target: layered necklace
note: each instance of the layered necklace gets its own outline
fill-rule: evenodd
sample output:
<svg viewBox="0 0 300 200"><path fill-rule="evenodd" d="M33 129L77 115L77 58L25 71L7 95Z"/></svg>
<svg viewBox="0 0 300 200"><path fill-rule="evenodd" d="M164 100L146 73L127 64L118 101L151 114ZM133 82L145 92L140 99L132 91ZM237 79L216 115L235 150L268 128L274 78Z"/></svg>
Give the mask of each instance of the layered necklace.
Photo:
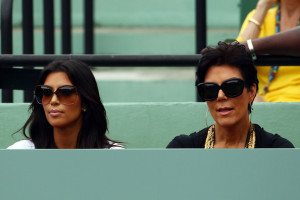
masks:
<svg viewBox="0 0 300 200"><path fill-rule="evenodd" d="M204 148L207 149L209 149L214 148L215 136L215 125L213 125L209 127L206 139ZM251 149L255 148L255 144L256 138L255 133L255 129L253 124L250 124L250 129L248 133L246 143L244 148L248 148Z"/></svg>

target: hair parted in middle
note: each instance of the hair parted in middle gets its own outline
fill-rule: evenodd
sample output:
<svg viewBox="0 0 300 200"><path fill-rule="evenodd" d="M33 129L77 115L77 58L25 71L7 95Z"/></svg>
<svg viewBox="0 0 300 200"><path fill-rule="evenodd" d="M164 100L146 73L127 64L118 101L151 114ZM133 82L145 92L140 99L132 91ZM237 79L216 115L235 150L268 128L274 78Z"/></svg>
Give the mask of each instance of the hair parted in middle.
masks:
<svg viewBox="0 0 300 200"><path fill-rule="evenodd" d="M40 74L39 80L37 85L43 85L48 75L53 72L65 72L70 80L77 89L77 90L82 102L82 107L86 110L82 112L82 126L78 135L76 148L111 148L115 142L107 137L106 134L108 130L106 112L101 100L96 80L88 65L78 60L58 60L52 62L45 67ZM34 99L29 108L32 112L22 129L23 134L26 138L30 138L34 143L36 148L57 148L54 141L53 132L53 128L49 123L46 118L43 107ZM26 134L27 128L28 127L29 135Z"/></svg>

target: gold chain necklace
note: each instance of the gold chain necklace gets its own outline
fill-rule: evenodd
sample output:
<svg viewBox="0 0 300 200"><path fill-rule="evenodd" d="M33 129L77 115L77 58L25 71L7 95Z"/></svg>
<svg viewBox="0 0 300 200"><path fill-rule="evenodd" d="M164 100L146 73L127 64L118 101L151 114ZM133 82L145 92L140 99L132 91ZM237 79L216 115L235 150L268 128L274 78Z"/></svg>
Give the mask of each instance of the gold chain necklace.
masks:
<svg viewBox="0 0 300 200"><path fill-rule="evenodd" d="M205 143L205 149L209 149L214 148L215 134L215 125L211 125L213 126L209 127ZM250 124L250 129L247 138L246 142L245 147L246 148L252 149L255 148L256 137L255 134L255 129L253 124Z"/></svg>

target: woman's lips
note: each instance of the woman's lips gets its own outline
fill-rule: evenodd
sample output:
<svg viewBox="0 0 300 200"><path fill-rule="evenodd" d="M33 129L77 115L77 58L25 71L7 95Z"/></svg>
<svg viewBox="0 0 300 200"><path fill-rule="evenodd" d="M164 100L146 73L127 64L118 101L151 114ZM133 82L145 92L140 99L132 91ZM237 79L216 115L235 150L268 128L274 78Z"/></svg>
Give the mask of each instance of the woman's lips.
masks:
<svg viewBox="0 0 300 200"><path fill-rule="evenodd" d="M217 112L223 116L224 116L228 115L232 112L233 108L225 107L223 108L221 108L217 109Z"/></svg>
<svg viewBox="0 0 300 200"><path fill-rule="evenodd" d="M55 117L56 117L62 114L63 112L59 110L50 110L49 113L50 116Z"/></svg>

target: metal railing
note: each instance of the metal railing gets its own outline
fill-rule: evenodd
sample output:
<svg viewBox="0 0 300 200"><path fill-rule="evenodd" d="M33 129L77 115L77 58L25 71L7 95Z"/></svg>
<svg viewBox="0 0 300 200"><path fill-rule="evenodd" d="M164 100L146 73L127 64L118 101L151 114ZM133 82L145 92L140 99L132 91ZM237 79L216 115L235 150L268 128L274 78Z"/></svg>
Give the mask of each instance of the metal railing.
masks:
<svg viewBox="0 0 300 200"><path fill-rule="evenodd" d="M2 54L0 57L0 88L4 88L10 90L15 89L32 91L37 81L38 76L41 70L40 69L26 68L22 69L18 68L8 67L6 66L44 66L56 59L78 59L90 65L99 67L104 66L116 66L120 67L125 66L137 66L141 67L146 66L151 66L155 67L164 66L196 66L201 58L201 54L187 55L94 55L88 54L74 55L70 54L56 55L46 54L48 55L31 55L33 54L16 55ZM276 56L264 55L257 58L256 65L300 65L300 57Z"/></svg>
<svg viewBox="0 0 300 200"><path fill-rule="evenodd" d="M23 4L27 4L23 8L23 13L30 13L27 15L23 14L23 41L24 47L23 51L24 55L12 55L12 0L2 0L1 14L2 54L0 57L0 88L2 88L2 102L13 102L12 89L25 90L24 102L30 102L32 99L32 92L40 71L39 69L35 69L31 66L44 66L56 59L78 59L90 65L99 67L104 66L137 66L141 67L146 66L196 66L201 58L200 54L186 55L93 55L93 0L85 0L85 54L75 55L71 54L71 35L70 0L62 0L63 15L62 20L62 55L54 55L54 48L53 0L44 0L44 21L45 55L33 55L33 31L32 0L23 0ZM195 0L196 6L196 52L200 52L200 50L206 46L206 0ZM300 65L300 57L263 55L258 57L255 63L257 66L276 65ZM12 67L14 66L22 66L22 69Z"/></svg>
<svg viewBox="0 0 300 200"><path fill-rule="evenodd" d="M1 5L1 50L2 54L12 54L13 41L12 26L12 14L13 0L2 0ZM33 0L22 0L22 19L23 53L32 55L34 51L34 47L33 4ZM44 54L55 54L54 20L54 0L43 0L44 30ZM71 54L72 45L71 44L72 39L71 28L71 0L61 0L62 26L62 50L63 54ZM84 52L90 54L94 54L94 47L93 45L94 41L93 4L93 0L85 0L84 3ZM13 102L13 93L11 89L2 88L2 102ZM32 91L29 90L24 92L24 102L30 102L32 99ZM26 70L29 71L33 68L34 64L26 65ZM6 65L7 69L15 65ZM0 71L1 74L4 74L4 71ZM25 66L24 64L19 66Z"/></svg>
<svg viewBox="0 0 300 200"><path fill-rule="evenodd" d="M196 66L201 58L201 54L181 55L107 55L85 54L81 54L77 55L73 54L61 54L57 55L53 54L38 55L32 54L16 55L6 54L2 54L0 57L0 70L11 68L6 66L44 66L53 61L57 59L77 59L82 61L92 66L100 67L115 66L119 67L126 66L137 66L141 67L150 66L156 67L163 66L168 66L173 67L180 66L182 67L187 66ZM257 55L257 60L255 61L255 65L258 66L281 65L290 66L300 65L300 57L287 56L263 55Z"/></svg>
<svg viewBox="0 0 300 200"><path fill-rule="evenodd" d="M44 55L33 55L34 50L33 47L33 4L32 0L22 0L23 36L23 53L27 55L4 55L7 54L12 54L12 8L13 0L2 0L1 11L1 28L2 52L0 64L0 88L2 88L2 102L13 102L13 96L12 89L21 89L25 90L24 97L24 102L30 102L32 99L32 94L33 84L36 79L39 70L33 69L33 66L42 66L46 65L53 60L59 58L72 58L81 60L93 66L171 66L195 66L199 59L199 55L176 56L170 55L160 55L156 56L148 55L135 56L119 55L109 55L105 56L95 55L52 55L48 56ZM43 0L44 16L44 50L45 54L54 54L54 38L54 5L53 0ZM195 0L196 26L196 53L206 46L206 0ZM85 0L84 9L85 22L84 29L84 42L85 48L84 53L89 54L94 54L94 36L93 32L94 28L93 13L93 0ZM62 54L71 54L71 0L63 0L61 5L62 9ZM25 69L16 69L11 67L14 66L23 66Z"/></svg>

